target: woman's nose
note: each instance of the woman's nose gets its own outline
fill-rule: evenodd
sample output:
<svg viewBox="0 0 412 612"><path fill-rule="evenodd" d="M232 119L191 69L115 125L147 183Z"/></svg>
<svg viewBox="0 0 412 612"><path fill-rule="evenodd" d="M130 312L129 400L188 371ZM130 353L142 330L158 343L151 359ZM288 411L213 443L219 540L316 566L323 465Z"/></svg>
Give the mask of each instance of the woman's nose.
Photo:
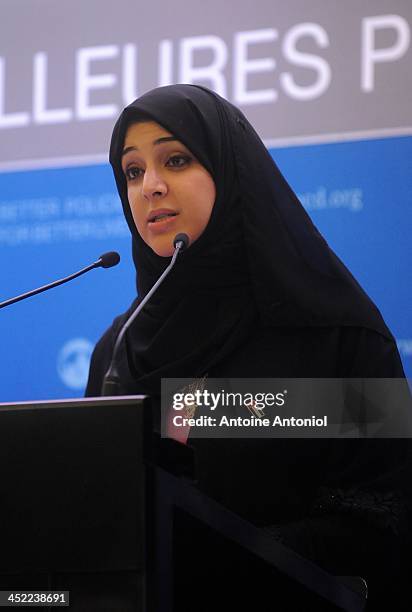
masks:
<svg viewBox="0 0 412 612"><path fill-rule="evenodd" d="M142 190L144 198L150 200L154 198L161 197L167 193L167 186L164 180L160 174L156 169L147 168L144 173L142 185Z"/></svg>

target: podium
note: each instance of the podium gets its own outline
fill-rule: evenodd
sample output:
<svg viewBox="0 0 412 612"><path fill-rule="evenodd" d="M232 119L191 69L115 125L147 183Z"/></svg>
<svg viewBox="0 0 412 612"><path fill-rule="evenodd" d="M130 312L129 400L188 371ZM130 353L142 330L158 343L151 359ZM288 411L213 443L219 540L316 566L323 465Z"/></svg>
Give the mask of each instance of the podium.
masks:
<svg viewBox="0 0 412 612"><path fill-rule="evenodd" d="M0 590L27 591L69 591L71 612L166 612L202 609L202 591L215 601L214 610L224 609L222 596L231 601L230 583L223 596L222 584L212 584L211 575L199 576L199 588L189 587L191 602L185 599L188 588L183 575L191 563L193 550L198 554L206 541L220 553L211 562L216 570L219 560L224 563L226 551L230 559L241 559L239 567L252 568L251 585L255 588L260 576L267 576L273 586L270 610L292 609L297 610L343 610L361 612L367 603L361 589L353 589L346 580L332 576L279 543L268 533L236 515L200 490L196 484L195 458L191 448L160 437L152 423L152 412L149 400L141 396L0 404L0 472L1 494L0 521ZM182 526L186 534L182 543L180 537ZM193 591L198 593L199 601L193 601ZM306 603L297 608L294 600ZM192 551L179 550L189 545Z"/></svg>

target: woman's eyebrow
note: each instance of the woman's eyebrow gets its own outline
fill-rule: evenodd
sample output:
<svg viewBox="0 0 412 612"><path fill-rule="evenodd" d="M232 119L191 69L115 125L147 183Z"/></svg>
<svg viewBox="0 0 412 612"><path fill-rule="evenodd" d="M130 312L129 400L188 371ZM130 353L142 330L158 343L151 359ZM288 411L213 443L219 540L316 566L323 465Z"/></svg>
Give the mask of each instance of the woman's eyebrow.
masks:
<svg viewBox="0 0 412 612"><path fill-rule="evenodd" d="M176 141L178 139L174 136L170 136L166 137L163 137L159 138L154 141L153 142L154 145L160 144L166 142L172 141ZM134 151L139 151L138 147L132 146L130 146L125 148L122 152L122 156L126 155L129 152L133 150Z"/></svg>

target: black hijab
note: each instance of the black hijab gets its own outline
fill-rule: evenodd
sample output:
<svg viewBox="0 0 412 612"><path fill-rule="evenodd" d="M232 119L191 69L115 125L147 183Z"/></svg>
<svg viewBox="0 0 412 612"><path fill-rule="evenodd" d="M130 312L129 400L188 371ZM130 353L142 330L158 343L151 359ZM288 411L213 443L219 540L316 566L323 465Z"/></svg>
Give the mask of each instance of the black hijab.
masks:
<svg viewBox="0 0 412 612"><path fill-rule="evenodd" d="M191 85L174 85L153 89L124 109L114 129L110 149L110 159L126 218L133 237L133 256L137 273L138 296L144 296L171 260L155 254L143 241L136 230L128 201L126 180L121 167L121 155L127 127L137 121L155 121L174 135L190 150L210 173L216 185L216 200L208 226L198 240L179 256L175 268L129 330L119 369L127 391L159 394L160 377L201 377L245 342L259 327L295 327L360 326L377 331L388 338L393 339L378 310L317 231L304 209L282 175L254 129L238 109L215 93L203 87Z"/></svg>

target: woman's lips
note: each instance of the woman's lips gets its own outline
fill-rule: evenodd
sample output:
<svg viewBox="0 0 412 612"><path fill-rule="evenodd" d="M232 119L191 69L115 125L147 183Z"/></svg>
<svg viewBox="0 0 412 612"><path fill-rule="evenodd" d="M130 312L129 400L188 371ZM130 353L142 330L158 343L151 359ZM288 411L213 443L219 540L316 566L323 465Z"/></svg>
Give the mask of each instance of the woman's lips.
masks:
<svg viewBox="0 0 412 612"><path fill-rule="evenodd" d="M148 226L149 230L153 233L162 233L168 231L170 227L174 224L178 214L173 211L167 210L159 210L151 214L148 220Z"/></svg>

